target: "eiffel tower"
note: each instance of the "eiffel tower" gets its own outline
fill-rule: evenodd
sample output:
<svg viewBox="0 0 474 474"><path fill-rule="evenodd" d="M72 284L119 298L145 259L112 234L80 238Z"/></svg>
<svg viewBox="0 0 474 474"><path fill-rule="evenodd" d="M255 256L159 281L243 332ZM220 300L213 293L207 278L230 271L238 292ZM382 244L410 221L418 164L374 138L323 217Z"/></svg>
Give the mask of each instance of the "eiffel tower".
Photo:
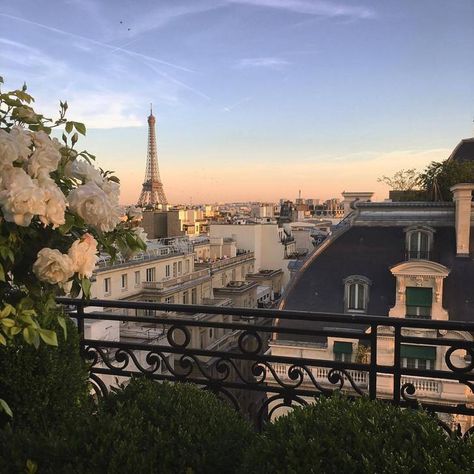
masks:
<svg viewBox="0 0 474 474"><path fill-rule="evenodd" d="M145 178L137 205L139 207L148 207L165 209L168 203L164 191L159 172L158 163L156 142L155 125L156 120L152 112L152 106L151 106L148 118L148 145Z"/></svg>

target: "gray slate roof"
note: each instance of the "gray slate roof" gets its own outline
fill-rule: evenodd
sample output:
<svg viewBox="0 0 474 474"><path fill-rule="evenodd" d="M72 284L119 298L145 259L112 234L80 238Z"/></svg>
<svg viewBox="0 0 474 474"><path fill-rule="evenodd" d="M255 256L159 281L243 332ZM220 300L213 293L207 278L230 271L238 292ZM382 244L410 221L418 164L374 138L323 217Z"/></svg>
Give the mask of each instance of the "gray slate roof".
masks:
<svg viewBox="0 0 474 474"><path fill-rule="evenodd" d="M389 268L405 260L405 234L402 226L387 226L379 227L373 226L353 226L331 244L325 251L315 256L293 283L283 300L282 309L309 311L344 313L344 288L343 279L351 275L362 275L371 280L370 295L367 314L387 316L390 309L395 304L395 292L396 280ZM433 259L451 269L449 276L444 280L443 307L449 312L450 320L474 321L474 259L455 257L455 231L453 226L441 226L435 228L433 251ZM313 323L282 320L279 324L284 327L310 327L315 329L324 327L324 323ZM310 340L306 337L285 335L285 339ZM471 249L474 249L474 228L471 232ZM313 337L312 341L317 342Z"/></svg>

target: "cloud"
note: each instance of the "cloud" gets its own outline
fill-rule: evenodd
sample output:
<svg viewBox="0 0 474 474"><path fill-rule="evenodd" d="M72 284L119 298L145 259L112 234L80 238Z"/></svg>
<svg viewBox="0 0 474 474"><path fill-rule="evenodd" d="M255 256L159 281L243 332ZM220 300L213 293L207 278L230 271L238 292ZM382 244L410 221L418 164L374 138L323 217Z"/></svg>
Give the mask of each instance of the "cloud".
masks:
<svg viewBox="0 0 474 474"><path fill-rule="evenodd" d="M229 112L238 107L244 103L248 102L253 99L251 98L253 97L246 97L228 106L223 107L223 111L225 112Z"/></svg>
<svg viewBox="0 0 474 474"><path fill-rule="evenodd" d="M128 55L154 62L176 69L187 72L195 72L189 68L166 61L147 55L126 49L123 47L116 46L73 33L37 22L20 17L4 13L0 13L0 17L11 19L20 22L32 25L63 36L67 36L74 39L88 42L88 43L96 45L114 52L119 51Z"/></svg>
<svg viewBox="0 0 474 474"><path fill-rule="evenodd" d="M226 6L226 2L223 3L217 0L195 0L187 4L179 3L175 0L167 4L164 2L157 2L157 6L138 18L134 19L130 21L130 34L134 36L151 31L159 29L179 19L184 17L214 10Z"/></svg>
<svg viewBox="0 0 474 474"><path fill-rule="evenodd" d="M15 41L0 37L0 57L5 68L8 64L10 70L17 68L25 69L30 72L34 72L37 77L48 77L52 75L59 75L64 74L67 70L66 64L61 61L56 60L34 47Z"/></svg>
<svg viewBox="0 0 474 474"><path fill-rule="evenodd" d="M287 60L277 57L258 57L254 58L247 58L241 59L236 63L235 67L240 68L272 68L276 69L281 68L290 64Z"/></svg>
<svg viewBox="0 0 474 474"><path fill-rule="evenodd" d="M360 19L367 19L372 18L376 15L373 10L362 6L355 6L320 0L225 0L229 3L248 5L259 7L264 7L285 10L296 13L319 16L332 17L348 17Z"/></svg>

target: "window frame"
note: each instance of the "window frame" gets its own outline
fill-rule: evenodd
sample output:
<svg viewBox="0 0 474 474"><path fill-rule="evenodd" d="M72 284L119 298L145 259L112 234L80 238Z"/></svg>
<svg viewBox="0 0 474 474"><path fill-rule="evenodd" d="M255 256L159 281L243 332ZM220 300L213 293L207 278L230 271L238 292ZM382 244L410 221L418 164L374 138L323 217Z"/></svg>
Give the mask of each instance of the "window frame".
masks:
<svg viewBox="0 0 474 474"><path fill-rule="evenodd" d="M111 278L109 277L107 277L103 279L104 284L103 289L104 287L104 295L106 295L106 296L111 294L111 286L112 288L111 282Z"/></svg>
<svg viewBox="0 0 474 474"><path fill-rule="evenodd" d="M134 274L134 279L135 287L139 287L141 283L141 272L139 271L135 271Z"/></svg>
<svg viewBox="0 0 474 474"><path fill-rule="evenodd" d="M352 313L367 313L370 295L370 287L372 283L367 277L360 275L351 275L343 280L344 286L344 311ZM356 304L354 307L351 307L351 288L355 287L355 295L354 300ZM359 308L360 291L363 290L362 299L362 303Z"/></svg>
<svg viewBox="0 0 474 474"><path fill-rule="evenodd" d="M120 281L121 283L121 290L124 291L128 289L128 275L127 273L123 273L122 272Z"/></svg>
<svg viewBox="0 0 474 474"><path fill-rule="evenodd" d="M150 268L146 268L146 282L152 283L150 282L156 282L156 268L154 267L148 267ZM151 275L151 280L149 276L149 275Z"/></svg>
<svg viewBox="0 0 474 474"><path fill-rule="evenodd" d="M405 247L408 259L423 260L429 260L432 254L434 237L435 230L433 228L426 226L413 226L405 229ZM419 235L416 244L416 248L412 248L412 240L415 235ZM427 240L426 245L426 249L422 249L422 236L425 235Z"/></svg>

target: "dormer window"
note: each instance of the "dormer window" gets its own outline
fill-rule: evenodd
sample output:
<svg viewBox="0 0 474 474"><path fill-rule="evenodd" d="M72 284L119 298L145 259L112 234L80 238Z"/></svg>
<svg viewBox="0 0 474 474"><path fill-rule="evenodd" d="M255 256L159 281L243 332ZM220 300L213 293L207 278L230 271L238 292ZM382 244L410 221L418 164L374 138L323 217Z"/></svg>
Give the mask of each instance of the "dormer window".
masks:
<svg viewBox="0 0 474 474"><path fill-rule="evenodd" d="M417 227L419 226L406 229L406 241L407 259L420 259L429 260L432 247L434 230L429 227Z"/></svg>
<svg viewBox="0 0 474 474"><path fill-rule="evenodd" d="M345 312L367 312L369 296L369 288L371 284L370 280L363 276L358 275L354 275L344 279L345 291Z"/></svg>

